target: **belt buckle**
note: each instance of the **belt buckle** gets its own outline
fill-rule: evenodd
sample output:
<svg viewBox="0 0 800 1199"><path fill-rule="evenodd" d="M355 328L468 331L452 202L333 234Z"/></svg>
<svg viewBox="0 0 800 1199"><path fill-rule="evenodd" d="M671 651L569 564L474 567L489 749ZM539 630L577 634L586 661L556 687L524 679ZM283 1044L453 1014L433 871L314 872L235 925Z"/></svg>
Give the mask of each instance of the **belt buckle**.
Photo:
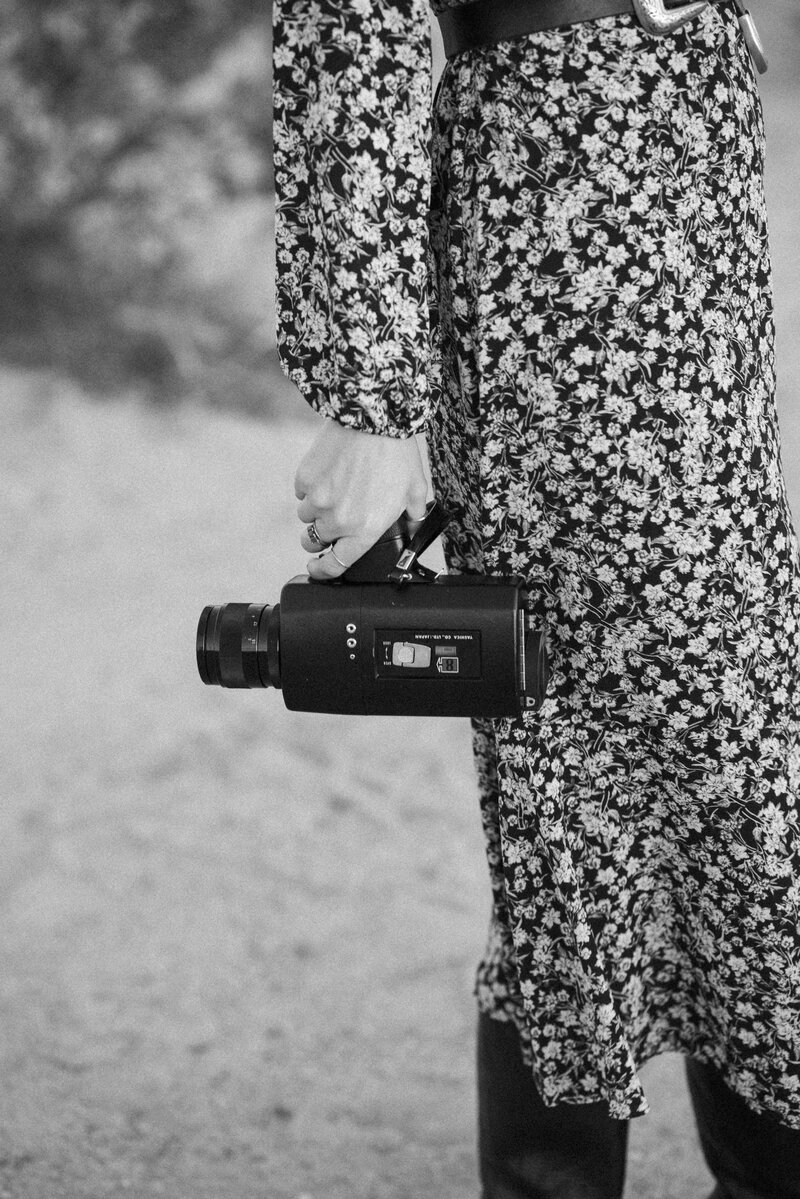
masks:
<svg viewBox="0 0 800 1199"><path fill-rule="evenodd" d="M764 73L768 69L768 65L763 46L753 18L745 6L743 0L735 0L736 7L739 13L738 21L753 62L759 73Z"/></svg>
<svg viewBox="0 0 800 1199"><path fill-rule="evenodd" d="M663 36L672 33L697 16L708 6L709 0L692 0L679 6L667 9L663 0L633 0L633 6L639 22L648 33L655 36Z"/></svg>

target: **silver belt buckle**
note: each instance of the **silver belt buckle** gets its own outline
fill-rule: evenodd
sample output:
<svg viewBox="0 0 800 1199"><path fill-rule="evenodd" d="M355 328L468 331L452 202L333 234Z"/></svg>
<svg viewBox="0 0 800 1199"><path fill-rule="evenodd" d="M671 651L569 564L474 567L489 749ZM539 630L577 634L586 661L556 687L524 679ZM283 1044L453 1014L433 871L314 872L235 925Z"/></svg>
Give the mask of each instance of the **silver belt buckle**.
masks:
<svg viewBox="0 0 800 1199"><path fill-rule="evenodd" d="M735 0L737 9L740 14L738 18L740 27L754 64L759 73L764 73L768 68L767 60L764 52L764 48L754 21L751 15L744 5L743 0Z"/></svg>
<svg viewBox="0 0 800 1199"><path fill-rule="evenodd" d="M663 36L672 33L696 17L708 6L709 0L693 0L680 6L667 9L663 0L633 0L634 9L639 22L648 33L655 36Z"/></svg>
<svg viewBox="0 0 800 1199"><path fill-rule="evenodd" d="M636 15L643 28L651 35L662 36L673 32L696 17L707 7L710 0L693 0L677 7L666 9L664 0L632 0ZM759 73L766 72L768 65L763 46L752 16L745 7L744 0L734 0L739 14L739 24L753 62Z"/></svg>

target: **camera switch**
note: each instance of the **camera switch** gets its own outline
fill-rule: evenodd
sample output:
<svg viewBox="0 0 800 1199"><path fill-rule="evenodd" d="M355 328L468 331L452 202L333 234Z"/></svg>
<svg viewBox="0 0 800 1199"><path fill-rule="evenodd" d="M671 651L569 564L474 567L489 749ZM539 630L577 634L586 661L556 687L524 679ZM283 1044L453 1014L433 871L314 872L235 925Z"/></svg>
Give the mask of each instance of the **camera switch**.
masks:
<svg viewBox="0 0 800 1199"><path fill-rule="evenodd" d="M392 665L416 668L426 668L430 666L431 660L431 648L423 644L408 642L394 642L392 649Z"/></svg>
<svg viewBox="0 0 800 1199"><path fill-rule="evenodd" d="M346 631L351 634L356 632L357 626L353 623L348 623L346 627Z"/></svg>
<svg viewBox="0 0 800 1199"><path fill-rule="evenodd" d="M353 637L347 638L347 645L351 648L355 648L357 644L357 640Z"/></svg>

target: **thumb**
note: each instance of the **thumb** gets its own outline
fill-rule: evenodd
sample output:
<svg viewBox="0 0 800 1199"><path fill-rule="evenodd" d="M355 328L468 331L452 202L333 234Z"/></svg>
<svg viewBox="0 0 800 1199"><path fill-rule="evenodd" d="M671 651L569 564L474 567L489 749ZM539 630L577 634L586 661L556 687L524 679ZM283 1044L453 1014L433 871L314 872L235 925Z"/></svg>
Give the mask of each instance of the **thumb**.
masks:
<svg viewBox="0 0 800 1199"><path fill-rule="evenodd" d="M427 514L427 482L423 479L420 483L411 490L407 498L406 508L406 512L410 520L417 521L424 519Z"/></svg>

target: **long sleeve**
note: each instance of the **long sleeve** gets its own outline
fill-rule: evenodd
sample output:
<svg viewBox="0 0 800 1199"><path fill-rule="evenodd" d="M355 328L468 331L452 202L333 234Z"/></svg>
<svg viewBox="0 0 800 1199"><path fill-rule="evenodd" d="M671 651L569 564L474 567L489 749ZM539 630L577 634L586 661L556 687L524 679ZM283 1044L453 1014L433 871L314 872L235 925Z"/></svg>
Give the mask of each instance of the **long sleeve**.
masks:
<svg viewBox="0 0 800 1199"><path fill-rule="evenodd" d="M429 363L430 341L427 266L430 183L431 63L430 18L427 0L273 0L273 154L276 194L276 332L281 368L315 410L347 426L403 438L424 428L430 412Z"/></svg>

